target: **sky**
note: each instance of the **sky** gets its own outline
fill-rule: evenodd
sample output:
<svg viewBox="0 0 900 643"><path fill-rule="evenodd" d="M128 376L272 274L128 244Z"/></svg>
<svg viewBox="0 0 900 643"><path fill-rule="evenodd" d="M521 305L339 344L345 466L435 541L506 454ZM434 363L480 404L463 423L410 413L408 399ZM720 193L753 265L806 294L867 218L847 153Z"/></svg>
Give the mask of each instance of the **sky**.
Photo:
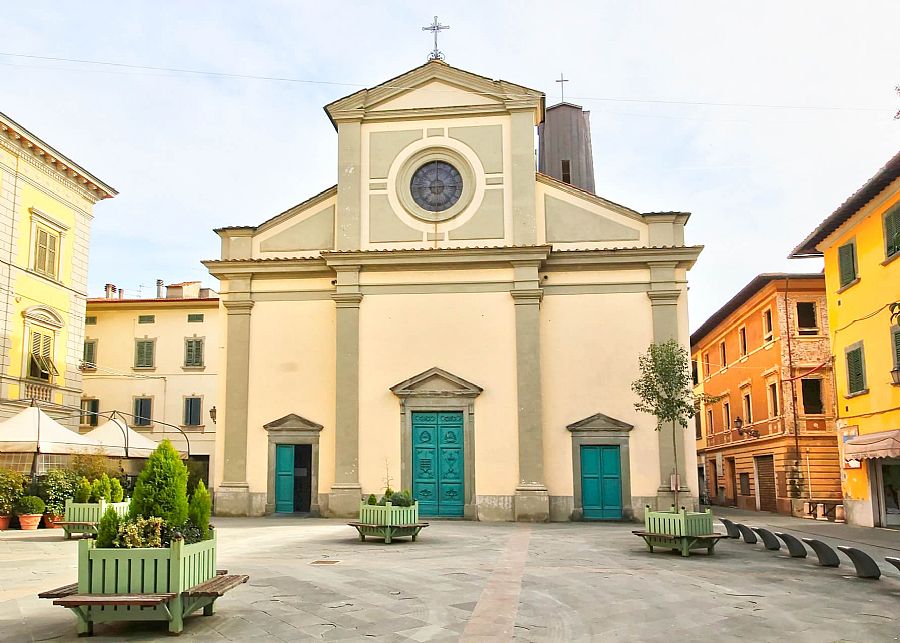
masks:
<svg viewBox="0 0 900 643"><path fill-rule="evenodd" d="M689 278L690 325L693 330L758 273L820 271L821 260L787 260L788 252L900 149L900 93L899 1L717 1L542 2L480 0L445 3L438 18L452 28L441 33L440 46L449 65L545 91L549 105L558 101L560 72L567 77L566 98L591 112L596 192L639 211L688 211L687 243L706 246ZM125 289L127 296L153 296L155 279L173 282L196 280L218 287L199 261L219 257L219 240L211 229L226 225L255 225L336 183L336 134L321 106L366 86L374 86L423 63L432 46L431 34L421 30L434 16L421 2L191 1L61 3L37 0L6 6L0 28L0 110L115 188L121 194L94 206L88 294L98 297L107 281ZM290 79L284 82L51 60L29 56Z"/></svg>

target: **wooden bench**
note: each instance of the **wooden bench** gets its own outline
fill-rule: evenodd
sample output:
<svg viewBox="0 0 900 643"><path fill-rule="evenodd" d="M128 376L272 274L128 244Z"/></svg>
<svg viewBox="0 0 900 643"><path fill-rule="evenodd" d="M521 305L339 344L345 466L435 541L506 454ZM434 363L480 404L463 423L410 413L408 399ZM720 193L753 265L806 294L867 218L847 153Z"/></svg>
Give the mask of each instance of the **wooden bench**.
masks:
<svg viewBox="0 0 900 643"><path fill-rule="evenodd" d="M173 621L173 612L180 614L180 620L202 607L204 616L214 615L214 604L216 599L222 596L228 591L248 581L249 575L229 575L226 570L217 570L215 577L203 583L194 586L178 595L173 593L103 594L78 594L78 583L73 583L40 593L38 598L53 599L53 604L73 610L86 625L86 635L93 635L93 622L90 618L89 609L94 608L111 607L162 608L162 613L166 620ZM172 604L175 600L180 602L176 605Z"/></svg>
<svg viewBox="0 0 900 643"><path fill-rule="evenodd" d="M710 534L686 536L675 536L667 534L636 530L631 532L644 539L650 552L654 552L654 547L664 547L680 552L683 557L689 557L691 549L706 549L709 555L713 555L715 546L720 539L728 537L723 534Z"/></svg>
<svg viewBox="0 0 900 643"><path fill-rule="evenodd" d="M97 535L98 522L80 521L59 521L54 523L65 531L65 539L70 540L73 533L85 534L91 536Z"/></svg>
<svg viewBox="0 0 900 643"><path fill-rule="evenodd" d="M412 542L416 540L417 536L422 529L429 526L429 523L418 523L403 525L382 525L370 524L359 522L349 522L348 525L357 529L361 541L365 541L367 536L382 538L386 544L390 544L394 538L403 537L411 537Z"/></svg>

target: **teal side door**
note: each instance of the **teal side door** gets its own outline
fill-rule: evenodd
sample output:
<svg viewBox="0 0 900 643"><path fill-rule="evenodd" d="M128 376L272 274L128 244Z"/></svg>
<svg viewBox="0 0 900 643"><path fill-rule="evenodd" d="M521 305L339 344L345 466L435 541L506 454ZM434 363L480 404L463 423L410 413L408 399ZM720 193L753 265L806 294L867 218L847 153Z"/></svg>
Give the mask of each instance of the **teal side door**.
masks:
<svg viewBox="0 0 900 643"><path fill-rule="evenodd" d="M413 484L412 494L419 502L420 514L435 516L463 516L465 491L464 484L464 441L462 412L413 412L412 417Z"/></svg>
<svg viewBox="0 0 900 643"><path fill-rule="evenodd" d="M275 477L275 512L294 512L294 445L285 445L277 444L276 448Z"/></svg>
<svg viewBox="0 0 900 643"><path fill-rule="evenodd" d="M621 478L620 454L618 446L581 446L580 458L581 464L582 505L585 519L602 520L622 519Z"/></svg>

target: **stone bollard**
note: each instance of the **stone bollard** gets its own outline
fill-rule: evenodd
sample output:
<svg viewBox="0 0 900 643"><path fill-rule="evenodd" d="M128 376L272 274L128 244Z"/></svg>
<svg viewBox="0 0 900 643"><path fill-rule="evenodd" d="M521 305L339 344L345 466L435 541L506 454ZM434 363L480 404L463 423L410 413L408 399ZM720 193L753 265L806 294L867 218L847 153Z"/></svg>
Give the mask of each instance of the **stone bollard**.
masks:
<svg viewBox="0 0 900 643"><path fill-rule="evenodd" d="M825 512L825 503L819 503L816 507L816 515L815 519L821 521L827 521L828 519Z"/></svg>
<svg viewBox="0 0 900 643"><path fill-rule="evenodd" d="M845 518L844 507L841 503L835 506L835 523L845 523Z"/></svg>
<svg viewBox="0 0 900 643"><path fill-rule="evenodd" d="M812 517L812 506L810 502L804 500L803 505L803 517L808 518Z"/></svg>

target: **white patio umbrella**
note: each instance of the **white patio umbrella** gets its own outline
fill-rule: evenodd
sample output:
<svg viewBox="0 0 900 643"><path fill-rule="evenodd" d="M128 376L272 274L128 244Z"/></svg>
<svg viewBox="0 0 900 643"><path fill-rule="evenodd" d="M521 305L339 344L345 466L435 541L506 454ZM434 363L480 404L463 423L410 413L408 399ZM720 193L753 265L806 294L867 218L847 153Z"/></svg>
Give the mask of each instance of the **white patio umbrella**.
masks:
<svg viewBox="0 0 900 643"><path fill-rule="evenodd" d="M0 453L80 454L103 454L103 444L91 437L81 435L61 425L37 407L27 407L18 414L0 424Z"/></svg>
<svg viewBox="0 0 900 643"><path fill-rule="evenodd" d="M124 421L118 418L114 418L84 435L98 441L103 444L107 455L118 457L147 458L158 446L157 442L128 427Z"/></svg>

